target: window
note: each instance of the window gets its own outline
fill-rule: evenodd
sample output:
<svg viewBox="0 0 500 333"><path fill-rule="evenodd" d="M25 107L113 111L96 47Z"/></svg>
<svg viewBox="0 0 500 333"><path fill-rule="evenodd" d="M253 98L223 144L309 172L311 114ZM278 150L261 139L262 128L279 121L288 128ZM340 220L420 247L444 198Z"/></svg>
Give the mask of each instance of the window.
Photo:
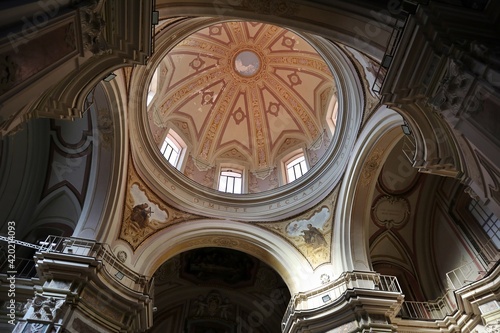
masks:
<svg viewBox="0 0 500 333"><path fill-rule="evenodd" d="M469 210L479 223L497 249L500 249L500 223L498 219L487 207L483 206L480 202L472 199L469 205Z"/></svg>
<svg viewBox="0 0 500 333"><path fill-rule="evenodd" d="M228 193L241 194L242 192L242 184L243 186L242 177L242 171L229 168L222 168L220 173L218 190L224 192Z"/></svg>
<svg viewBox="0 0 500 333"><path fill-rule="evenodd" d="M180 161L180 157L183 150L183 145L172 135L173 131L169 131L169 133L166 137L164 141L160 150L163 155L171 165L179 169Z"/></svg>
<svg viewBox="0 0 500 333"><path fill-rule="evenodd" d="M148 107L156 94L157 89L158 85L158 68L157 68L151 80L148 91L147 100L147 105Z"/></svg>
<svg viewBox="0 0 500 333"><path fill-rule="evenodd" d="M287 162L286 164L287 182L290 183L304 175L308 170L305 159L304 155L303 153L298 156L297 155Z"/></svg>
<svg viewBox="0 0 500 333"><path fill-rule="evenodd" d="M333 135L337 126L338 110L338 102L336 96L332 96L332 97L329 104L326 116L326 120L332 136L333 138Z"/></svg>

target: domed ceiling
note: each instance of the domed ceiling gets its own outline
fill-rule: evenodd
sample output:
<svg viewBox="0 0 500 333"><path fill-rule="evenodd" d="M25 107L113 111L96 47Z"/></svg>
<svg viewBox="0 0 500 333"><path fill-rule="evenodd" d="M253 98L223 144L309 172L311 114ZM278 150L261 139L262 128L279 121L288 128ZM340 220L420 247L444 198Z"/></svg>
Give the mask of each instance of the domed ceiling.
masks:
<svg viewBox="0 0 500 333"><path fill-rule="evenodd" d="M276 26L253 22L227 22L209 26L191 35L173 48L159 65L156 95L147 110L150 126L155 141L160 147L169 130L174 130L186 144L188 152L182 170L185 175L206 186L214 187L216 169L219 164L229 162L243 166L248 172L250 182L255 186L249 186L248 192L257 192L277 187L284 182L278 179L278 170L283 157L294 150L303 149L310 167L317 163L331 141L334 132L336 91L332 74L328 66L310 44L293 32Z"/></svg>

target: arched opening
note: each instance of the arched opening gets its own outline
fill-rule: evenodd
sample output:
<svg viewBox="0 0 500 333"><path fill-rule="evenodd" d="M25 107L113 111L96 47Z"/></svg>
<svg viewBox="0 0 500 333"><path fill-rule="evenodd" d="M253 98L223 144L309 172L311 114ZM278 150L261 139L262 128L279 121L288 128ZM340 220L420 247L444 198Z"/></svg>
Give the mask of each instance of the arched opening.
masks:
<svg viewBox="0 0 500 333"><path fill-rule="evenodd" d="M250 329L264 333L280 333L281 322L290 298L290 294L284 282L277 272L260 260L246 253L223 247L202 247L183 252L174 256L161 265L154 274L155 284L154 307L154 325L150 332L177 332L196 333L200 332L227 333L245 332Z"/></svg>

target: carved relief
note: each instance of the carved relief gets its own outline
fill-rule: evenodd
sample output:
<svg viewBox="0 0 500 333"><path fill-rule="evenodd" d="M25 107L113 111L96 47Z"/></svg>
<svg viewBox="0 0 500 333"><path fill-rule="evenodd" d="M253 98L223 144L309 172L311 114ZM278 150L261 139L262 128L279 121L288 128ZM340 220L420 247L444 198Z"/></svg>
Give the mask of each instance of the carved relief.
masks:
<svg viewBox="0 0 500 333"><path fill-rule="evenodd" d="M191 307L190 311L192 317L207 317L227 319L234 317L233 308L234 306L227 297L223 297L219 292L214 290L210 292L205 296L201 295L196 299L191 302Z"/></svg>
<svg viewBox="0 0 500 333"><path fill-rule="evenodd" d="M31 313L29 310L28 315L30 319L33 319L47 321L55 321L60 314L61 308L65 301L64 299L58 299L51 297L45 296L41 294L36 294L34 298L28 301L28 306L31 306Z"/></svg>
<svg viewBox="0 0 500 333"><path fill-rule="evenodd" d="M26 324L26 325L22 331L24 333L43 333L47 332L49 325L49 324L31 322L27 323ZM60 332L59 328L54 328L54 333ZM21 331L19 331L14 332L17 333ZM17 326L16 329L17 331Z"/></svg>
<svg viewBox="0 0 500 333"><path fill-rule="evenodd" d="M287 138L280 147L277 153L279 155L295 146L298 146L301 142L301 140L294 138Z"/></svg>
<svg viewBox="0 0 500 333"><path fill-rule="evenodd" d="M277 188L279 185L279 181L277 172L276 168L273 168L272 172L270 173L269 182L269 188L272 189Z"/></svg>
<svg viewBox="0 0 500 333"><path fill-rule="evenodd" d="M405 225L408 221L410 214L411 214L409 202L405 198L388 195L377 198L372 208L373 218L375 223L388 229L393 228L391 227L399 228Z"/></svg>
<svg viewBox="0 0 500 333"><path fill-rule="evenodd" d="M245 161L248 159L244 155L235 148L232 149L228 151L227 151L220 155L221 158L228 158Z"/></svg>
<svg viewBox="0 0 500 333"><path fill-rule="evenodd" d="M330 275L329 275L325 273L320 276L322 286L323 285L328 283L332 280L331 279Z"/></svg>
<svg viewBox="0 0 500 333"><path fill-rule="evenodd" d="M94 5L82 8L80 12L80 16L82 32L82 37L84 49L89 51L96 55L100 55L111 52L111 50L104 38L103 34L106 24L100 12L102 5L102 0L98 1L95 1Z"/></svg>
<svg viewBox="0 0 500 333"><path fill-rule="evenodd" d="M318 157L317 153L311 150L307 150L307 152L309 159L311 165L315 165L318 161L319 157Z"/></svg>
<svg viewBox="0 0 500 333"><path fill-rule="evenodd" d="M0 95L7 91L13 86L16 81L16 73L18 66L11 56L5 55L0 57Z"/></svg>
<svg viewBox="0 0 500 333"><path fill-rule="evenodd" d="M127 259L127 257L128 257L126 252L122 250L120 252L119 250L116 256L117 256L117 257L120 262L125 263Z"/></svg>
<svg viewBox="0 0 500 333"><path fill-rule="evenodd" d="M468 95L469 90L473 80L473 77L469 74L465 73L460 63L453 59L449 59L448 66L449 66L445 75L441 82L441 85L435 94L428 102L431 107L440 112L449 111L454 115L457 115L464 101L464 97Z"/></svg>
<svg viewBox="0 0 500 333"><path fill-rule="evenodd" d="M212 188L215 180L215 169L216 168L212 167L206 172L202 182L200 183L203 185Z"/></svg>
<svg viewBox="0 0 500 333"><path fill-rule="evenodd" d="M375 149L370 155L365 164L362 171L360 182L361 186L366 187L371 183L379 168L383 155L383 150Z"/></svg>

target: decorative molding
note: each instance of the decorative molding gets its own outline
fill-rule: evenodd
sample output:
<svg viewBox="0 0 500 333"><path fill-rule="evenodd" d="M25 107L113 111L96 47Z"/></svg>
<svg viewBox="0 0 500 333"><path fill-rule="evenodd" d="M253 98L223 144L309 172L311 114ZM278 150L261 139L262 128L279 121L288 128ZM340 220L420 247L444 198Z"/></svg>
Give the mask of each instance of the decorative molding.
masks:
<svg viewBox="0 0 500 333"><path fill-rule="evenodd" d="M245 155L241 153L238 149L234 148L231 149L225 152L220 155L221 158L227 158L235 160L247 161L247 159Z"/></svg>
<svg viewBox="0 0 500 333"><path fill-rule="evenodd" d="M113 307L113 303L106 301L113 298L109 295L99 291L98 295L93 292L88 291L88 289L84 289L80 296L81 301L83 301L88 306L92 308L97 312L102 315L117 322L122 322L126 313L121 312L119 308Z"/></svg>
<svg viewBox="0 0 500 333"><path fill-rule="evenodd" d="M454 59L448 59L448 67L442 80L441 79L441 84L434 95L429 99L428 104L437 111L442 112L448 111L457 116L467 95L468 95L470 88L474 79L474 77L464 71L463 64Z"/></svg>
<svg viewBox="0 0 500 333"><path fill-rule="evenodd" d="M101 55L105 53L111 53L112 51L105 39L103 35L106 25L106 24L101 13L103 6L104 0L93 0L94 3L91 6L80 8L80 17L82 34L83 48L91 52L95 55Z"/></svg>
<svg viewBox="0 0 500 333"><path fill-rule="evenodd" d="M348 60L336 46L319 37L315 37L305 34L309 43L319 51L337 72L339 91L350 92L339 97L339 103L345 108L337 125L343 129L336 137L342 146L331 144L325 151L321 161L304 176L288 186L283 191L279 188L271 189L265 193L255 193L243 194L238 197L217 193L195 183L186 177L178 177L177 171L159 167L159 156L152 151L158 149L153 146L147 127L149 120L147 113L143 112L143 104L135 100L131 114L130 129L133 159L140 173L149 178L148 183L154 184L155 191L165 200L170 200L176 205L182 205L193 213L217 218L222 217L242 221L259 220L275 221L293 216L299 212L302 206L312 207L317 205L335 188L341 178L358 134L363 111L361 85L346 83L352 79L358 83L358 78ZM143 69L138 68L137 84L143 84L140 73L154 70L166 55L187 36L217 22L213 20L200 20L194 24L190 21L172 28L168 37L164 34L158 37L156 51L151 60L151 65ZM206 148L210 152L211 143L203 141L202 151ZM209 131L211 122L207 122L203 129ZM248 103L251 115L252 110L251 99ZM253 197L240 206L246 197ZM178 85L180 89L187 82L183 82ZM191 133L199 133L195 129L191 128ZM302 123L302 118L297 118L298 123ZM169 27L164 27L163 32L167 31ZM223 100L223 96L218 96L219 100ZM167 199L167 192L172 194ZM212 119L216 119L217 111ZM194 153L199 151L194 147ZM318 129L324 131L323 126ZM175 89L169 92L180 91ZM253 140L258 139L253 135ZM210 158L206 163L211 163Z"/></svg>
<svg viewBox="0 0 500 333"><path fill-rule="evenodd" d="M388 195L380 197L376 199L374 204L372 207L372 214L374 222L378 225L384 227L388 229L395 228L400 228L404 226L408 221L411 214L410 205L406 198Z"/></svg>
<svg viewBox="0 0 500 333"><path fill-rule="evenodd" d="M276 168L274 167L270 167L270 168L253 171L252 173L255 177L259 179L264 180L276 171Z"/></svg>
<svg viewBox="0 0 500 333"><path fill-rule="evenodd" d="M117 252L116 256L120 262L125 263L127 259L128 256L126 252L122 250L121 250Z"/></svg>
<svg viewBox="0 0 500 333"><path fill-rule="evenodd" d="M377 148L369 155L361 173L360 182L361 186L366 187L372 182L377 173L383 158L384 150Z"/></svg>
<svg viewBox="0 0 500 333"><path fill-rule="evenodd" d="M273 1L265 0L236 0L242 4L241 5L244 9L256 12L256 13L269 15L282 16L292 16L296 14L299 9L299 4L284 0L271 0Z"/></svg>

